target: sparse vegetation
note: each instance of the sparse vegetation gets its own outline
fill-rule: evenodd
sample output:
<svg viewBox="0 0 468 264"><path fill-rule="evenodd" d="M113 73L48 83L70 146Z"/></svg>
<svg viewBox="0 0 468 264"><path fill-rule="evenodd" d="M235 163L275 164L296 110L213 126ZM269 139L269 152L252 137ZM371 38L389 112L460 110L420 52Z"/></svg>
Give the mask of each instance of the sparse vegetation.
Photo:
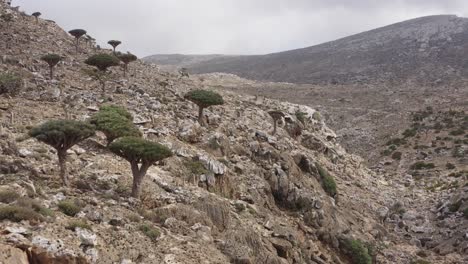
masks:
<svg viewBox="0 0 468 264"><path fill-rule="evenodd" d="M53 79L53 72L54 68L62 59L62 57L56 54L48 54L41 57L41 60L45 61L49 66L49 73L50 79Z"/></svg>
<svg viewBox="0 0 468 264"><path fill-rule="evenodd" d="M332 197L335 197L337 193L337 186L335 181L333 177L329 174L327 170L324 169L321 165L317 163L316 166L317 169L322 179L322 186L327 194L328 194Z"/></svg>
<svg viewBox="0 0 468 264"><path fill-rule="evenodd" d="M4 190L0 191L0 203L3 203L8 204L13 202L17 200L20 196L18 192L11 190Z"/></svg>
<svg viewBox="0 0 468 264"><path fill-rule="evenodd" d="M132 196L139 199L141 188L141 184L146 173L150 166L151 166L156 162L172 156L172 152L166 147L160 144L136 137L123 137L114 142L109 145L109 149L115 154L125 159L130 163L133 177Z"/></svg>
<svg viewBox="0 0 468 264"><path fill-rule="evenodd" d="M418 161L410 166L410 169L415 170L431 169L435 168L435 165L432 163L427 163L420 161Z"/></svg>
<svg viewBox="0 0 468 264"><path fill-rule="evenodd" d="M204 174L208 172L204 166L202 162L198 161L188 161L184 163L185 167L194 175L200 175Z"/></svg>
<svg viewBox="0 0 468 264"><path fill-rule="evenodd" d="M63 200L58 203L58 207L60 211L69 216L73 217L81 211L82 207L77 201L73 200Z"/></svg>
<svg viewBox="0 0 468 264"><path fill-rule="evenodd" d="M224 100L223 100L222 96L217 93L212 91L202 90L192 90L185 95L185 99L189 100L196 104L199 108L198 120L201 126L205 124L203 116L203 112L204 108L205 108L216 105L220 105L224 104Z"/></svg>
<svg viewBox="0 0 468 264"><path fill-rule="evenodd" d="M11 95L13 96L18 94L23 86L23 81L21 77L15 74L9 73L0 73L0 94L6 94Z"/></svg>
<svg viewBox="0 0 468 264"><path fill-rule="evenodd" d="M139 230L152 240L154 243L159 238L161 234L159 230L159 229L153 227L147 224L143 224L139 226Z"/></svg>
<svg viewBox="0 0 468 264"><path fill-rule="evenodd" d="M342 247L347 256L349 256L353 264L370 264L372 263L372 259L370 254L369 253L369 249L365 246L363 242L359 240L350 239L346 239L343 243Z"/></svg>
<svg viewBox="0 0 468 264"><path fill-rule="evenodd" d="M92 230L91 224L90 226L85 220L71 220L66 227L66 229L74 231L78 228L90 230Z"/></svg>
<svg viewBox="0 0 468 264"><path fill-rule="evenodd" d="M298 121L299 121L303 124L305 125L306 123L306 116L307 114L303 112L299 111L296 111L295 114L296 117Z"/></svg>
<svg viewBox="0 0 468 264"><path fill-rule="evenodd" d="M40 222L46 220L46 217L53 217L53 212L49 209L44 207L38 202L32 199L28 198L19 198L15 204L4 206L0 206L0 221L9 220L15 222L19 222L25 220L34 221L38 221Z"/></svg>
<svg viewBox="0 0 468 264"><path fill-rule="evenodd" d="M27 208L14 205L9 205L7 206L0 206L0 221L9 220L13 222L19 222L24 220L35 221L44 221L44 217L30 208Z"/></svg>
<svg viewBox="0 0 468 264"><path fill-rule="evenodd" d="M95 134L94 127L90 124L84 122L69 120L51 120L53 121L48 121L39 126L34 128L29 131L29 135L44 143L49 145L56 149L60 168L60 175L65 186L69 186L66 164L67 154L67 150L83 140L92 136Z"/></svg>
<svg viewBox="0 0 468 264"><path fill-rule="evenodd" d="M0 16L0 17L4 22L5 20L5 24L8 29L10 26L11 21L13 21L13 15L9 13L5 13Z"/></svg>

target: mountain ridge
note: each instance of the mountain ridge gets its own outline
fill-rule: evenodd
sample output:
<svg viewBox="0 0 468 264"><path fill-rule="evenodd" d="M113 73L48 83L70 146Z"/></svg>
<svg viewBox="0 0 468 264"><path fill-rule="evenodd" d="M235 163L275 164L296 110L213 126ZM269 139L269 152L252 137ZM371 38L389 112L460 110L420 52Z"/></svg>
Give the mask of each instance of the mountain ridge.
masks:
<svg viewBox="0 0 468 264"><path fill-rule="evenodd" d="M389 83L414 82L431 85L439 85L459 78L466 73L466 65L460 58L468 48L468 18L459 17L455 15L435 15L422 17L400 22L317 45L303 48L263 55L232 56L226 57L222 56L201 62L184 64L192 73L201 73L224 72L238 75L244 78L265 81L318 84ZM157 61L144 58L145 61L153 62Z"/></svg>

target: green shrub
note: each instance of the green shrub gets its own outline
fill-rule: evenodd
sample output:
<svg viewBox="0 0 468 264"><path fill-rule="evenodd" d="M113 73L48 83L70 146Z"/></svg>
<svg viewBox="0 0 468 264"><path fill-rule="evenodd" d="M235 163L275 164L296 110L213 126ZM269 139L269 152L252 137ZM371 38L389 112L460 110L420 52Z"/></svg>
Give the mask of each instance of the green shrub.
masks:
<svg viewBox="0 0 468 264"><path fill-rule="evenodd" d="M8 204L13 202L17 200L20 196L18 192L11 190L3 190L1 191L0 192L0 202Z"/></svg>
<svg viewBox="0 0 468 264"><path fill-rule="evenodd" d="M35 221L44 221L44 217L30 208L27 208L15 205L11 205L13 206L0 206L0 221L9 220L13 222L19 222L24 220Z"/></svg>
<svg viewBox="0 0 468 264"><path fill-rule="evenodd" d="M131 121L133 121L133 117L131 113L127 111L124 107L116 105L104 105L100 107L100 112L111 112L116 113L122 116Z"/></svg>
<svg viewBox="0 0 468 264"><path fill-rule="evenodd" d="M161 234L159 230L147 224L143 224L139 226L139 230L142 232L154 242L159 238Z"/></svg>
<svg viewBox="0 0 468 264"><path fill-rule="evenodd" d="M431 169L435 168L435 165L432 163L427 163L420 161L418 161L410 166L410 169L415 170Z"/></svg>
<svg viewBox="0 0 468 264"><path fill-rule="evenodd" d="M38 213L43 216L49 217L53 217L54 215L53 211L50 209L45 207L40 203L37 201L30 198L24 197L18 199L16 205L20 206L24 208L32 209L34 212Z"/></svg>
<svg viewBox="0 0 468 264"><path fill-rule="evenodd" d="M297 111L296 110L295 115L297 119L298 120L303 124L305 125L306 120L305 119L307 114L303 112L299 111Z"/></svg>
<svg viewBox="0 0 468 264"><path fill-rule="evenodd" d="M325 191L328 194L333 197L336 196L337 192L337 187L336 183L334 179L331 175L329 175L328 171L324 169L321 165L317 163L316 166L319 173L322 179L322 186Z"/></svg>
<svg viewBox="0 0 468 264"><path fill-rule="evenodd" d="M416 128L411 128L413 129L407 129L401 134L406 138L414 137L415 136L417 132Z"/></svg>
<svg viewBox="0 0 468 264"><path fill-rule="evenodd" d="M82 206L77 203L76 201L72 200L63 200L58 203L58 207L60 211L69 216L73 217L81 211L82 207Z"/></svg>
<svg viewBox="0 0 468 264"><path fill-rule="evenodd" d="M369 253L369 250L360 240L348 239L344 241L343 246L344 251L350 258L353 264L372 264L372 259Z"/></svg>
<svg viewBox="0 0 468 264"><path fill-rule="evenodd" d="M208 172L202 162L198 161L188 161L184 163L185 167L194 175L200 175L204 174Z"/></svg>
<svg viewBox="0 0 468 264"><path fill-rule="evenodd" d="M0 73L0 94L2 94L17 95L20 91L23 86L23 81L21 77L17 75L10 73Z"/></svg>
<svg viewBox="0 0 468 264"><path fill-rule="evenodd" d="M71 220L65 228L69 230L75 231L77 227L78 228L90 230L92 230L92 228L86 221L82 220L73 220L72 222Z"/></svg>
<svg viewBox="0 0 468 264"><path fill-rule="evenodd" d="M392 154L392 158L395 160L401 160L402 154L401 152L395 152Z"/></svg>

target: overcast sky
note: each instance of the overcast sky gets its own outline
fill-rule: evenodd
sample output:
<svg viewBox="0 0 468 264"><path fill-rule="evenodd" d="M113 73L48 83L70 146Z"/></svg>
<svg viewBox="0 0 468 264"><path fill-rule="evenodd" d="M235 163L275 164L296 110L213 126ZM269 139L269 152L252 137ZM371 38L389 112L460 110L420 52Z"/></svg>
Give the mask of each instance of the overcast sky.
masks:
<svg viewBox="0 0 468 264"><path fill-rule="evenodd" d="M427 15L442 14L453 14L468 17L468 0L13 0L13 6L19 6L28 13L38 11L42 13L42 17L56 21L60 26L67 30L78 28L86 29L102 45L112 38L124 41L119 50L130 51L140 56L171 53L198 54L263 54L310 46L404 20Z"/></svg>

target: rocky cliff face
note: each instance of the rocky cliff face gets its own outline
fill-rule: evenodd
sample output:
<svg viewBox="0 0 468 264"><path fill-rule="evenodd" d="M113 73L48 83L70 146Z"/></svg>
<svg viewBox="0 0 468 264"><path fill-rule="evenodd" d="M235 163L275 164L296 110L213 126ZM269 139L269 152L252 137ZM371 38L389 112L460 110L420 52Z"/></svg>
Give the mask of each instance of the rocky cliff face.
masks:
<svg viewBox="0 0 468 264"><path fill-rule="evenodd" d="M380 84L385 83L394 85L407 83L438 86L446 84L467 74L465 61L463 57L467 50L468 32L468 19L450 15L441 15L417 18L311 47L265 55L254 56L220 57L197 63L189 63L185 65L194 73L209 73L216 72L231 73L249 79L268 81L313 84Z"/></svg>
<svg viewBox="0 0 468 264"><path fill-rule="evenodd" d="M52 22L34 19L0 4L0 15L9 13L14 16L8 27L1 23L1 72L15 73L23 79L23 89L14 97L0 97L1 122L0 147L0 262L11 263L315 263L370 263L372 258L382 263L408 263L424 258L435 263L463 263L466 252L463 242L442 256L430 250L446 240L445 236L429 244L415 233L432 234L420 228L419 221L427 219L420 215L402 220L401 210L411 206L411 197L401 179L391 180L366 168L359 157L347 153L336 141L336 136L310 107L222 91L226 104L206 110L207 127L200 127L196 121L196 107L182 98L186 92L204 85L198 78L183 78L139 61L130 65L130 76L123 78L121 69L113 69L107 95L103 98L98 84L82 74L83 60L96 52L95 47L81 43L80 53L76 54L72 38ZM58 175L54 150L26 136L30 128L47 120L65 118L65 113L74 120L86 120L104 103L125 106L135 117L135 123L147 139L159 142L171 148L176 155L152 167L146 178L141 199L130 198L131 175L129 165L106 150L103 136L99 134L71 149L68 162L72 184L71 188L62 188ZM46 77L49 68L38 58L47 53L57 53L65 58L56 68L56 79L51 80ZM267 113L271 110L281 110L285 115L275 136L270 134L274 124ZM336 192L331 181L336 181Z"/></svg>

